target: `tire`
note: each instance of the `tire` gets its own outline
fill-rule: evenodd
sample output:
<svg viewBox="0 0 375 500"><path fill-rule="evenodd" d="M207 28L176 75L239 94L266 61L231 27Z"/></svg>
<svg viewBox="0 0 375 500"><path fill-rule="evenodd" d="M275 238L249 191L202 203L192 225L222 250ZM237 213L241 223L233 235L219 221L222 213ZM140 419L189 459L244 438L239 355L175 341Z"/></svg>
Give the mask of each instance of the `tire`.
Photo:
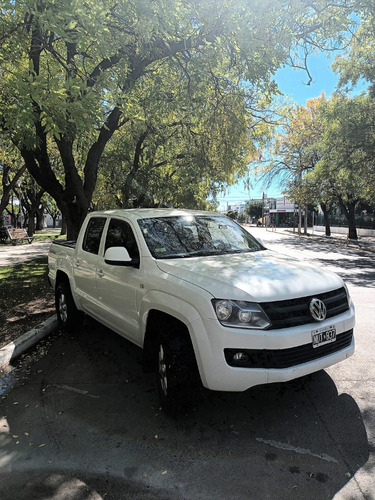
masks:
<svg viewBox="0 0 375 500"><path fill-rule="evenodd" d="M176 333L176 331L170 331L167 333L160 333L158 337L156 353L156 382L161 408L170 416L175 417L182 413L186 413L191 407L197 392L197 389L200 385L200 379L193 349L190 339L187 334Z"/></svg>
<svg viewBox="0 0 375 500"><path fill-rule="evenodd" d="M66 281L62 281L57 284L55 292L55 306L59 325L62 330L67 332L76 330L82 323L83 319L83 313L78 310L74 302L69 283Z"/></svg>

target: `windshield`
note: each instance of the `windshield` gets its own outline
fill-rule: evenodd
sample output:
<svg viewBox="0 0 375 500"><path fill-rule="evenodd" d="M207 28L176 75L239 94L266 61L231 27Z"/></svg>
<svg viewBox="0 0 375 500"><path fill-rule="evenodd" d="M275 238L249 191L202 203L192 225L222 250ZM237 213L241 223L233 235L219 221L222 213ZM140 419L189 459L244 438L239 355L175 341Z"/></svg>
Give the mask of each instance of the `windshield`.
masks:
<svg viewBox="0 0 375 500"><path fill-rule="evenodd" d="M182 216L160 217L142 219L138 222L148 247L153 257L158 259L177 258L238 253L259 251L264 249L260 243L239 225L228 218L223 216L205 216Z"/></svg>

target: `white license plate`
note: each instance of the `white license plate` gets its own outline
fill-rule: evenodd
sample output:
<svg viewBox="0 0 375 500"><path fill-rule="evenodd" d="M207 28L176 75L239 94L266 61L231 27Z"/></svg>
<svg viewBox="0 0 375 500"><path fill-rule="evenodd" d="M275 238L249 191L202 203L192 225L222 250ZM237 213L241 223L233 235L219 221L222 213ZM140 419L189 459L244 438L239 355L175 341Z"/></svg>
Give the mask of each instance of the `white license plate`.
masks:
<svg viewBox="0 0 375 500"><path fill-rule="evenodd" d="M326 344L331 343L336 341L336 330L335 326L329 326L328 328L324 328L317 330L312 331L312 340L313 348L319 347Z"/></svg>

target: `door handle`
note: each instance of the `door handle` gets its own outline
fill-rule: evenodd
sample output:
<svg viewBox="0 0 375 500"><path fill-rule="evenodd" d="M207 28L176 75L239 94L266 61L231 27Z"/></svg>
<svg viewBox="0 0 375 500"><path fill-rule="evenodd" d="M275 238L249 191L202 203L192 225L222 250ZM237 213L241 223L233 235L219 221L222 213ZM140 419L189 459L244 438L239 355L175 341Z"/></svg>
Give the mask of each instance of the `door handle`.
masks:
<svg viewBox="0 0 375 500"><path fill-rule="evenodd" d="M103 270L99 269L97 272L97 276L101 278L103 277L105 273L104 274Z"/></svg>
<svg viewBox="0 0 375 500"><path fill-rule="evenodd" d="M80 267L80 260L78 259L76 259L75 263L75 267Z"/></svg>

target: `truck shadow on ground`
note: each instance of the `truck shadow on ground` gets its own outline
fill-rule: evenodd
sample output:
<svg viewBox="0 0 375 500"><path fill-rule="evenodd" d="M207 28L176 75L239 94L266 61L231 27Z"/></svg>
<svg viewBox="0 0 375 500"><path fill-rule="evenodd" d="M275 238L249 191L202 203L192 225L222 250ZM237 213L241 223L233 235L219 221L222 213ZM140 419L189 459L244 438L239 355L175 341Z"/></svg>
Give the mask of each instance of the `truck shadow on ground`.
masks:
<svg viewBox="0 0 375 500"><path fill-rule="evenodd" d="M2 441L1 452L9 455L13 470L26 465L13 453L28 455L30 463L43 452L42 464L52 463L50 474L46 465L39 481L36 474L25 475L24 482L18 473L13 475L21 488L28 476L29 493L41 486L40 481L50 479L52 474L85 483L86 491L94 491L106 498L141 498L130 494L136 488L143 498L198 498L204 499L225 498L302 498L306 499L331 498L349 483L358 469L366 466L369 456L369 446L360 410L349 394L338 394L335 383L324 371L289 383L255 387L244 393L217 393L201 390L191 410L177 419L168 418L159 408L153 377L142 373L139 348L90 320L81 332L74 336L58 333L24 356L16 367L18 380L4 408L11 433L21 434L27 421L29 434L39 432L46 445L40 449L27 447L27 442ZM69 470L73 452L75 469ZM129 496L123 496L129 486Z"/></svg>

